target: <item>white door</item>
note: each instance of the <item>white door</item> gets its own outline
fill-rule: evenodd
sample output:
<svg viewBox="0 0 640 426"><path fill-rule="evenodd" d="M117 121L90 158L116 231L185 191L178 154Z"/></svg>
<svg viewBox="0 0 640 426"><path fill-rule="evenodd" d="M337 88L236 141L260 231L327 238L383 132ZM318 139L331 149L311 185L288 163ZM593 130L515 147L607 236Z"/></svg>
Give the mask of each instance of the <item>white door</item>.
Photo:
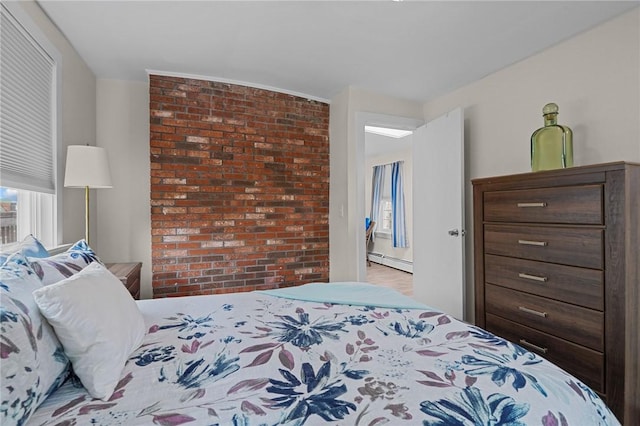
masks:
<svg viewBox="0 0 640 426"><path fill-rule="evenodd" d="M443 311L459 319L463 319L464 309L464 158L463 110L458 108L417 129L413 138L413 263L413 276L414 298L423 303Z"/></svg>

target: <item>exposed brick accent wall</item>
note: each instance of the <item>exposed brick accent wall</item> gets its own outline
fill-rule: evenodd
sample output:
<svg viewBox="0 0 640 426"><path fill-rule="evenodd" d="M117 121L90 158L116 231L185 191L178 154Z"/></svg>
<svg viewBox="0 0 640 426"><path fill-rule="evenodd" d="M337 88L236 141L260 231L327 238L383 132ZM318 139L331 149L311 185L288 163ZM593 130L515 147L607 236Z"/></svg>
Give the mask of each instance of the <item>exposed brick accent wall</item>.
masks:
<svg viewBox="0 0 640 426"><path fill-rule="evenodd" d="M215 82L150 75L151 215L153 284L154 297L194 295L284 287L328 279L329 133L329 104L266 90Z"/></svg>

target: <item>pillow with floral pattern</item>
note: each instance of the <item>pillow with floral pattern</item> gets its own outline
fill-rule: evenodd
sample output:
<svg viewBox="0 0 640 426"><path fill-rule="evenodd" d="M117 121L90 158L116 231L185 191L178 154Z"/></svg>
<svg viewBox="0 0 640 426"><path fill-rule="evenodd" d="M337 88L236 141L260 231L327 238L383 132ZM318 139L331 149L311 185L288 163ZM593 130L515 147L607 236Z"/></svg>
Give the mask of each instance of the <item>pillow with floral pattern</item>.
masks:
<svg viewBox="0 0 640 426"><path fill-rule="evenodd" d="M54 391L59 387L69 374L69 362L58 339L46 319L41 315L32 295L33 291L42 287L41 281L30 267L26 258L20 253L14 253L0 268L0 425L23 425L39 405Z"/></svg>
<svg viewBox="0 0 640 426"><path fill-rule="evenodd" d="M29 258L32 267L36 274L41 280L43 285L49 285L58 282L75 274L83 269L92 262L96 261L102 264L101 261L84 239L77 242L66 251L59 254L44 258Z"/></svg>
<svg viewBox="0 0 640 426"><path fill-rule="evenodd" d="M49 253L39 240L35 238L32 234L28 234L21 242L5 246L0 254L0 265L4 264L4 263L11 254L18 252L22 253L25 256L30 257L41 258L50 256Z"/></svg>

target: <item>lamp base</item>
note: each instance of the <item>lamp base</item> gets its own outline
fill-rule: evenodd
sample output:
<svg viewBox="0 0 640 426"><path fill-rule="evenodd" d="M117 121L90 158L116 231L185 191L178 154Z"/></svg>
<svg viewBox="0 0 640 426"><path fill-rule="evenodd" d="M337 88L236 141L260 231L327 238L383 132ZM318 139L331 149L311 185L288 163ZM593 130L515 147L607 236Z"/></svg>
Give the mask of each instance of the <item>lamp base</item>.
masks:
<svg viewBox="0 0 640 426"><path fill-rule="evenodd" d="M85 240L89 245L89 229L90 225L89 216L89 186L85 186Z"/></svg>

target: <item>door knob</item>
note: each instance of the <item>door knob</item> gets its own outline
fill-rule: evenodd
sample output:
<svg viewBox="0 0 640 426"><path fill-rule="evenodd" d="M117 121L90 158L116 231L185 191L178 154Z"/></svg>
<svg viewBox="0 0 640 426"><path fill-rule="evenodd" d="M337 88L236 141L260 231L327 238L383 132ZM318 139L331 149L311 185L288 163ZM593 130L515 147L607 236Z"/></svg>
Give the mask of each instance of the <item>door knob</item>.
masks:
<svg viewBox="0 0 640 426"><path fill-rule="evenodd" d="M456 237L460 235L460 233L463 237L465 235L465 231L463 229L461 232L457 229L451 229L453 230L449 230L448 233L451 236L456 236Z"/></svg>

